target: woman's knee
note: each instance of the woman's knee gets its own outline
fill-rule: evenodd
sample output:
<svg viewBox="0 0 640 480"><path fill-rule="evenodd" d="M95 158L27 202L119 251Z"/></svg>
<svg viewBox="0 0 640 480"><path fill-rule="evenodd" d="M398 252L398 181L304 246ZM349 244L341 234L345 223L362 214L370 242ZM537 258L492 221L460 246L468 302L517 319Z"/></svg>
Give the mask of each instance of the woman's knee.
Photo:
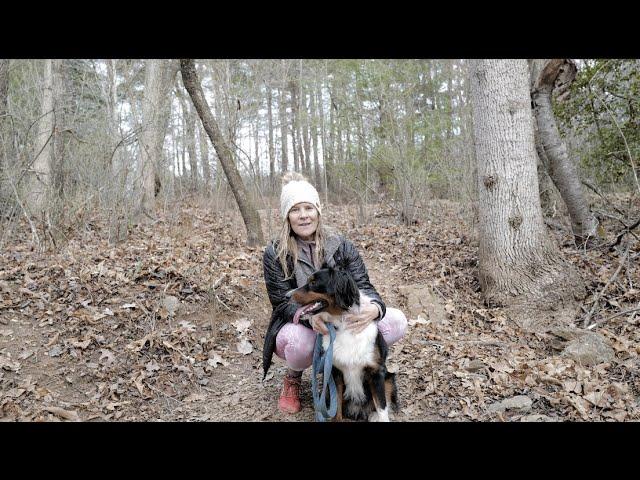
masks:
<svg viewBox="0 0 640 480"><path fill-rule="evenodd" d="M387 307L385 316L379 321L378 325L379 329L388 345L390 345L396 342L406 334L408 324L405 314L400 310L395 308Z"/></svg>
<svg viewBox="0 0 640 480"><path fill-rule="evenodd" d="M307 368L311 365L315 340L315 333L310 329L298 324L288 323L282 327L276 338L276 354L285 360L288 367L297 370L303 370Z"/></svg>

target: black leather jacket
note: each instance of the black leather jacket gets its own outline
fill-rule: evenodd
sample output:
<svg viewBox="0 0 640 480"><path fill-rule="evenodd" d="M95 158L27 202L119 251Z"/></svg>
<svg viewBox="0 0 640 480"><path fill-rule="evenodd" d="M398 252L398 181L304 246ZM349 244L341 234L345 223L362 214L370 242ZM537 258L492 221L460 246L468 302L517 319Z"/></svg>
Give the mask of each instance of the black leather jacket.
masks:
<svg viewBox="0 0 640 480"><path fill-rule="evenodd" d="M263 260L264 275L267 292L273 309L271 319L265 337L263 352L263 368L265 377L271 364L273 354L275 349L276 337L280 329L286 322L291 322L297 309L300 305L294 302L288 302L284 295L290 290L299 287L296 280L297 274L286 280L276 253L276 242L271 242L267 247L264 253ZM380 305L383 318L386 312L386 307L376 289L370 282L366 267L355 245L341 235L333 235L327 240L325 248L325 261L330 267L340 266L348 270L351 274L362 292ZM293 260L289 256L288 260L290 272L294 270ZM310 328L308 321L301 321L301 323Z"/></svg>

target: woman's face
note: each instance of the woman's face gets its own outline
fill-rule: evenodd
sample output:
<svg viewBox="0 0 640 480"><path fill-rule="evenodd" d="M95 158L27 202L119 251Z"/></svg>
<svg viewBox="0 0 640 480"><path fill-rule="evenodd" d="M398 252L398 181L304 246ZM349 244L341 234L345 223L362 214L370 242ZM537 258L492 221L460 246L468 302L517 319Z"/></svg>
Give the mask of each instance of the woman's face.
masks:
<svg viewBox="0 0 640 480"><path fill-rule="evenodd" d="M317 210L313 204L304 202L294 205L289 212L288 217L292 229L297 236L306 241L312 240L318 226L319 216Z"/></svg>

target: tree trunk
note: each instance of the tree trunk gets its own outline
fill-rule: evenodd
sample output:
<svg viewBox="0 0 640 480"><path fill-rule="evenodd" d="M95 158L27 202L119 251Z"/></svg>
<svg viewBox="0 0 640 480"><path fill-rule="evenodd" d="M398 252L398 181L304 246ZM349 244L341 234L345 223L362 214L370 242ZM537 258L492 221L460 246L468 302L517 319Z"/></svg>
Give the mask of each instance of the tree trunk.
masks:
<svg viewBox="0 0 640 480"><path fill-rule="evenodd" d="M527 72L526 60L475 60L471 63L470 92L478 169L479 207L479 278L485 300L489 305L500 305L510 307L510 316L523 328L539 329L547 320L569 322L573 320L574 296L584 295L584 285L573 266L562 258L558 249L548 236L541 211L536 170L536 156ZM565 306L561 313L545 314L541 310L555 310Z"/></svg>
<svg viewBox="0 0 640 480"><path fill-rule="evenodd" d="M322 90L322 86L319 82L317 85L316 100L319 124L320 124L320 145L322 150L323 166L324 164L323 186L322 190L325 195L325 202L328 201L327 192L328 192L327 165L329 153L327 135L325 127L324 108Z"/></svg>
<svg viewBox="0 0 640 480"><path fill-rule="evenodd" d="M301 127L301 133L303 142L305 163L304 167L306 175L310 178L311 170L311 162L309 134L309 117L306 102L306 95L304 92L301 97L303 99L302 108L301 110L303 114L300 119Z"/></svg>
<svg viewBox="0 0 640 480"><path fill-rule="evenodd" d="M575 75L575 64L565 59L535 59L530 62L530 75L531 95L540 143L548 161L547 165L549 174L567 207L571 220L574 239L577 245L582 245L597 234L598 221L592 214L581 183L575 163L570 159L565 145L560 136L553 111L552 102L552 93L559 79L563 76L562 87L566 89Z"/></svg>
<svg viewBox="0 0 640 480"><path fill-rule="evenodd" d="M39 215L44 207L51 184L52 162L52 139L54 127L53 98L53 60L48 59L44 61L43 88L43 93L41 107L41 116L38 123L39 123L34 152L35 159L32 165L32 175L27 196L27 201L32 215Z"/></svg>
<svg viewBox="0 0 640 480"><path fill-rule="evenodd" d="M248 246L257 246L264 242L258 213L251 201L234 162L232 152L224 139L216 122L210 110L198 79L193 59L181 59L181 67L183 82L190 95L204 127L217 153L226 176L239 208L247 230Z"/></svg>
<svg viewBox="0 0 640 480"><path fill-rule="evenodd" d="M64 197L65 175L65 140L63 132L67 131L67 115L66 111L67 103L67 92L63 70L65 65L63 60L57 59L52 63L53 85L54 129L52 139L53 152L52 163L52 185L56 195L60 198Z"/></svg>
<svg viewBox="0 0 640 480"><path fill-rule="evenodd" d="M317 117L315 105L315 92L311 91L310 94L310 132L312 144L314 161L314 172L315 184L318 190L321 192L323 191L323 185L321 179L321 175L318 154L318 133L316 121Z"/></svg>
<svg viewBox="0 0 640 480"><path fill-rule="evenodd" d="M205 193L206 197L210 194L212 182L211 169L209 161L209 149L206 134L201 126L197 128L199 140L201 157L202 168L203 172L203 181Z"/></svg>
<svg viewBox="0 0 640 480"><path fill-rule="evenodd" d="M269 163L269 179L270 191L274 190L275 184L275 161L274 142L273 129L272 106L272 91L270 85L266 85L267 95L268 123L268 141Z"/></svg>
<svg viewBox="0 0 640 480"><path fill-rule="evenodd" d="M186 102L181 92L178 95L183 115L183 123L184 127L183 136L183 141L186 146L186 151L189 158L190 172L190 189L193 191L198 189L198 171L195 144L196 140L195 135L195 112L192 111L191 102Z"/></svg>
<svg viewBox="0 0 640 480"><path fill-rule="evenodd" d="M279 100L279 115L280 119L281 141L281 170L283 173L287 171L289 167L288 162L288 153L287 130L287 122L286 113L285 94L284 89L280 89Z"/></svg>
<svg viewBox="0 0 640 480"><path fill-rule="evenodd" d="M5 127L10 125L8 114L8 90L9 78L8 74L10 59L0 59L0 172L1 174L8 165L8 153L12 144L10 129Z"/></svg>
<svg viewBox="0 0 640 480"><path fill-rule="evenodd" d="M144 123L140 138L140 197L138 209L150 216L155 207L155 197L161 186L158 174L158 167L161 161L163 148L164 138L168 120L166 112L168 93L168 88L175 73L175 64L167 63L163 60L151 59L146 62L145 73L145 81L144 98L142 118Z"/></svg>

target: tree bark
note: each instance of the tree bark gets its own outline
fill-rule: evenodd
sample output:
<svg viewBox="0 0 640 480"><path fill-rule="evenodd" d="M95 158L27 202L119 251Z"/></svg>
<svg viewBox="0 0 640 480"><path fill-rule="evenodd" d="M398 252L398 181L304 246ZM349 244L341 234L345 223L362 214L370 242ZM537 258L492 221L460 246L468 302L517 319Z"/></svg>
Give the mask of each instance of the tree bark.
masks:
<svg viewBox="0 0 640 480"><path fill-rule="evenodd" d="M189 158L191 190L197 190L198 186L198 171L195 144L196 140L195 135L195 114L190 107L191 102L186 102L184 97L180 92L178 95L183 115L184 129L183 141L186 147L186 151Z"/></svg>
<svg viewBox="0 0 640 480"><path fill-rule="evenodd" d="M140 175L139 186L140 196L138 209L150 216L155 207L155 198L162 187L159 174L159 168L162 162L163 148L165 133L168 127L169 115L167 111L170 107L169 96L169 91L173 83L178 66L175 61L151 59L146 61L145 72L145 84L143 110L142 115L143 127L140 137Z"/></svg>
<svg viewBox="0 0 640 480"><path fill-rule="evenodd" d="M574 316L575 296L584 295L584 284L573 266L562 258L558 249L548 236L542 216L536 170L536 157L526 60L475 60L471 63L470 90L478 171L477 175L479 194L479 278L486 304L511 307L511 317L524 329L537 329L549 322L571 322Z"/></svg>
<svg viewBox="0 0 640 480"><path fill-rule="evenodd" d="M314 161L314 172L315 184L318 190L321 192L323 191L323 185L321 180L321 176L318 153L318 133L316 121L317 117L315 105L315 92L311 91L310 94L310 132L312 144Z"/></svg>
<svg viewBox="0 0 640 480"><path fill-rule="evenodd" d="M146 63L143 111L142 116L144 127L141 133L140 146L140 191L141 195L139 206L142 211L151 214L155 206L155 186L158 157L161 152L161 144L158 150L157 140L161 126L161 112L160 108L162 85L163 70L162 60L150 59Z"/></svg>
<svg viewBox="0 0 640 480"><path fill-rule="evenodd" d="M280 119L281 141L281 170L283 173L287 171L289 167L288 162L287 121L286 115L286 111L285 96L284 89L280 89L279 100L279 115Z"/></svg>
<svg viewBox="0 0 640 480"><path fill-rule="evenodd" d="M257 246L264 242L258 213L249 196L234 162L232 153L227 143L224 139L216 122L210 110L198 79L193 59L180 59L183 82L192 99L194 105L205 129L217 153L224 172L239 208L247 230L248 246Z"/></svg>
<svg viewBox="0 0 640 480"><path fill-rule="evenodd" d="M203 180L205 195L209 196L212 183L211 167L209 161L209 149L206 134L201 126L197 128L200 146L201 160L203 172Z"/></svg>
<svg viewBox="0 0 640 480"><path fill-rule="evenodd" d="M569 156L565 144L560 136L553 111L552 100L552 95L555 88L562 88L566 90L575 75L576 68L574 63L566 59L535 59L530 62L530 77L531 95L540 143L548 160L546 164L549 174L567 207L570 216L575 243L581 245L596 236L598 224L597 220L590 210L579 176L576 165Z"/></svg>
<svg viewBox="0 0 640 480"><path fill-rule="evenodd" d="M34 152L35 159L32 164L31 179L27 196L27 201L32 215L39 215L45 205L51 184L52 162L52 140L54 126L53 76L53 60L47 58L44 62L43 85L43 93L41 105L41 114Z"/></svg>
<svg viewBox="0 0 640 480"><path fill-rule="evenodd" d="M306 94L303 90L301 95L302 103L302 107L301 111L303 112L300 119L301 127L301 132L304 150L304 154L305 164L304 168L305 170L305 174L310 178L311 170L311 155L310 151L309 128L309 117L306 102Z"/></svg>
<svg viewBox="0 0 640 480"><path fill-rule="evenodd" d="M11 135L8 128L5 127L10 124L8 114L8 101L9 69L10 59L0 59L0 172L3 172L8 165L8 156L7 154L10 150L12 143Z"/></svg>
<svg viewBox="0 0 640 480"><path fill-rule="evenodd" d="M270 191L274 189L275 185L275 160L274 141L273 128L272 105L272 90L270 85L266 85L267 95L268 123L268 141L269 163L269 177Z"/></svg>

